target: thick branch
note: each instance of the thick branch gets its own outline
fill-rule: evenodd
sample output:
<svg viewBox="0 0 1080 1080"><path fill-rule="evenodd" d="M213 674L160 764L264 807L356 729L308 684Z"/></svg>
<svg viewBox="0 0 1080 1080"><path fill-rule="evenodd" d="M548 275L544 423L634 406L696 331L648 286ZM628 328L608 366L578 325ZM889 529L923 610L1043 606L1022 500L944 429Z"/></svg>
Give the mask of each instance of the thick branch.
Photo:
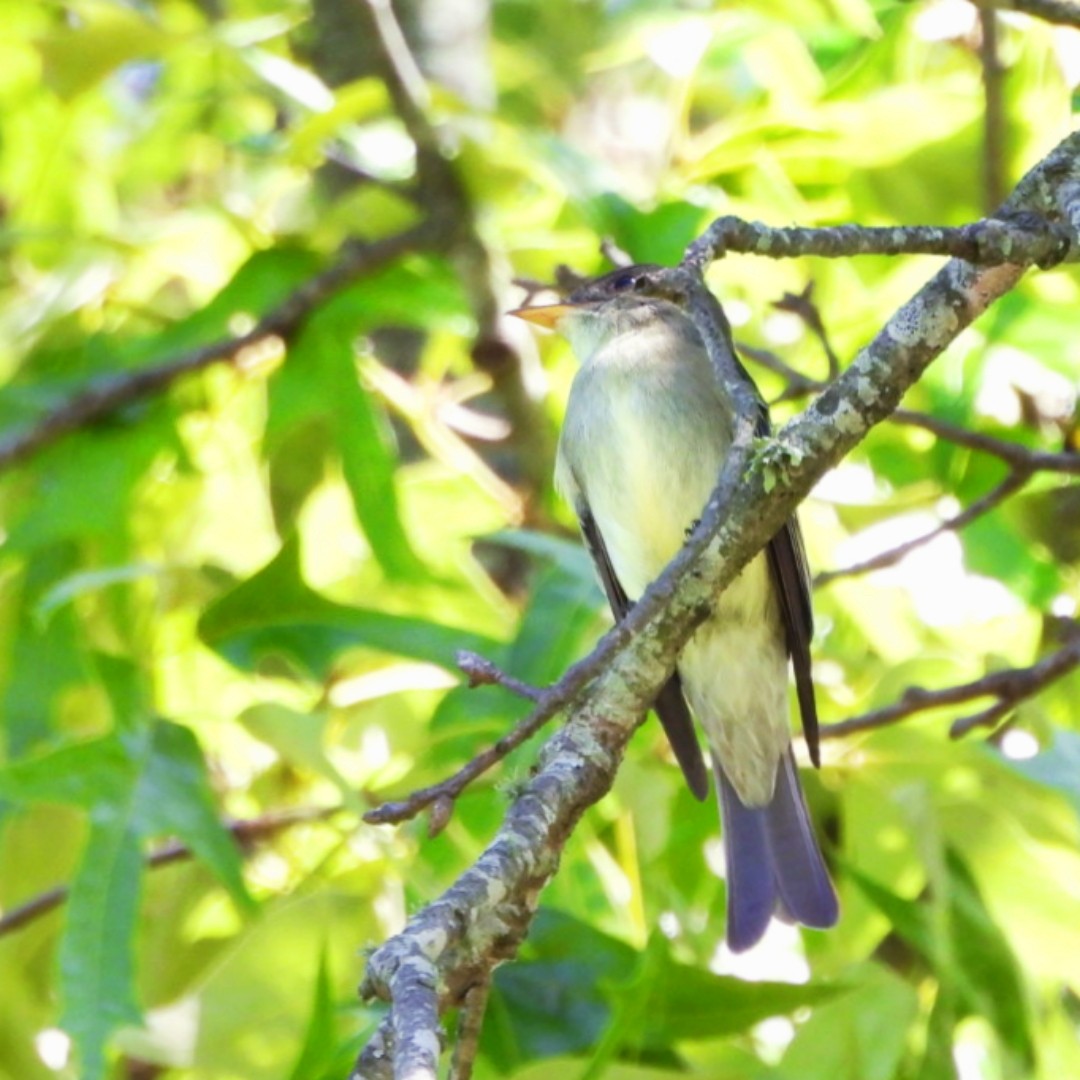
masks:
<svg viewBox="0 0 1080 1080"><path fill-rule="evenodd" d="M1025 215L1016 221L997 217L958 227L914 226L876 227L845 225L818 228L800 227L772 227L730 216L715 220L693 247L695 260L707 261L729 253L743 253L775 258L814 256L835 258L874 254L881 255L914 254L947 255L980 265L1029 264L1045 268L1080 258L1080 247L1074 234L1042 218Z"/></svg>

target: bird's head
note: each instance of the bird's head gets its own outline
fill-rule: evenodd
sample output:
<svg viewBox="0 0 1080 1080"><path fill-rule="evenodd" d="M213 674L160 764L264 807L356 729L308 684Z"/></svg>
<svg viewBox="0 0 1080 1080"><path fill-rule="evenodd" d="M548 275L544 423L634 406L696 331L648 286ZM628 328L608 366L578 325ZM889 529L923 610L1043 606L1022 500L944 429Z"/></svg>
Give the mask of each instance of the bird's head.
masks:
<svg viewBox="0 0 1080 1080"><path fill-rule="evenodd" d="M685 333L690 324L683 312L671 302L645 293L651 274L661 268L650 264L640 264L615 270L581 285L559 303L520 308L509 313L530 322L555 330L569 341L575 353L581 358L587 358L608 341L625 333L641 330L659 321L671 324Z"/></svg>

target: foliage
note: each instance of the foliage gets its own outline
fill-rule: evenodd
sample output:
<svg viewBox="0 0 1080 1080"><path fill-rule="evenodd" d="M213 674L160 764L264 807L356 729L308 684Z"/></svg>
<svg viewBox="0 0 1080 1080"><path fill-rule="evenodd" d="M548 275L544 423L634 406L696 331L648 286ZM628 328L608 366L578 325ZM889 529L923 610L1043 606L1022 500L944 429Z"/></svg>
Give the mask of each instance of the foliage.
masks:
<svg viewBox="0 0 1080 1080"><path fill-rule="evenodd" d="M445 254L419 250L330 297L290 340L178 381L47 447L0 479L0 591L0 916L58 884L70 886L66 904L0 936L0 1075L319 1079L343 1076L380 1011L357 1002L358 948L382 940L477 857L537 748L534 740L464 795L441 836L360 824L363 808L445 776L507 730L525 706L502 689L459 687L454 654L472 648L528 683L552 682L604 628L603 603L563 507L504 433L504 402L469 359L479 316L461 267ZM805 779L843 894L840 928L802 938L782 925L747 959L725 955L715 813L685 793L654 725L644 727L613 791L575 833L524 956L499 971L477 1070L481 1076L844 1078L1055 1077L1080 1073L1078 690L1075 674L1016 708L1007 740L949 742L946 712L827 744L824 770ZM130 373L244 329L328 264L347 237L383 238L418 220L412 144L376 74L335 75L325 30L348 4L271 0L68 0L45 4L0 0L0 184L7 269L0 281L0 423L7 432L35 423L90 378ZM511 275L550 281L557 263L598 271L604 235L641 261L673 262L711 218L726 212L776 223L962 223L980 217L981 74L966 6L865 0L696 5L496 0L467 59L433 88L431 111L463 182L506 309L521 301ZM891 704L911 685L945 686L1034 661L1080 596L1075 485L1040 475L1018 499L881 572L835 581L816 596L818 699L825 723ZM1079 357L1076 271L1032 275L937 362L906 403L958 424L1048 450L1070 438ZM911 426L883 425L802 508L812 565L838 567L925 530L1002 479L1001 463ZM847 359L931 271L932 259L769 262L725 259L710 276L743 342L772 350L815 379L828 374L818 343L799 320L769 305L809 282L838 354ZM1075 35L1020 16L1001 27L1013 180L1067 129L1076 67ZM538 403L539 445L550 447L573 368L566 349L506 327ZM312 806L328 810L238 846L228 823ZM195 855L150 870L145 856L173 839ZM423 18L464 18L449 0L433 0ZM754 370L769 398L786 388L774 373Z"/></svg>

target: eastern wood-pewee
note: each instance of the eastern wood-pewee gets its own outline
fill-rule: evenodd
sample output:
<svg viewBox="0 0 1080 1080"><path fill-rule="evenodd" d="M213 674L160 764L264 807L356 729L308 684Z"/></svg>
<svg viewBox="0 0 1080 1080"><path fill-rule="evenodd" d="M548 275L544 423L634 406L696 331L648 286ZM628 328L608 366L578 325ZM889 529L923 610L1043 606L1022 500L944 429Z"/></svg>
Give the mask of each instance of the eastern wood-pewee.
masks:
<svg viewBox="0 0 1080 1080"><path fill-rule="evenodd" d="M562 304L521 309L514 314L557 330L568 339L581 365L572 385L556 461L556 487L572 503L615 617L620 619L680 549L713 490L732 440L732 397L716 377L696 327L678 305L639 293L639 284L654 267L638 266L617 270L580 287ZM694 795L707 797L707 774L686 702L705 730L720 794L728 894L727 942L734 951L749 948L760 939L774 913L818 929L832 926L838 918L837 899L812 828L792 754L787 700L788 658L793 662L800 711L812 761L818 762L817 721L809 653L812 625L808 572L798 525L793 517L715 602L711 616L694 632L654 706ZM767 409L761 403L758 433L768 433Z"/></svg>

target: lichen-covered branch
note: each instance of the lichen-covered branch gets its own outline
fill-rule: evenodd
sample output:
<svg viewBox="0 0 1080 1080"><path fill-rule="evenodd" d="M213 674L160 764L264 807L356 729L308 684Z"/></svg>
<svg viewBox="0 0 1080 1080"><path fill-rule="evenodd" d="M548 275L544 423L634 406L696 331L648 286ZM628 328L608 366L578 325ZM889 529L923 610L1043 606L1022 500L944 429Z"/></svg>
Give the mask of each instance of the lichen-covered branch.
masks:
<svg viewBox="0 0 1080 1080"><path fill-rule="evenodd" d="M694 261L708 261L729 253L752 254L772 258L811 256L835 258L868 255L928 254L949 256L982 265L1027 264L1045 268L1080 258L1080 248L1074 234L1045 218L1020 215L1010 219L1002 215L960 227L913 226L877 227L846 225L823 227L774 227L728 215L714 221L692 248Z"/></svg>
<svg viewBox="0 0 1080 1080"><path fill-rule="evenodd" d="M513 955L526 932L541 891L556 870L563 846L582 813L609 788L627 742L695 626L707 615L713 599L777 531L821 476L894 409L902 396L944 347L1022 276L1025 264L1008 262L982 267L954 259L945 265L889 322L840 377L761 449L747 434L750 417L739 411L736 440L717 487L686 546L619 625L609 633L575 675L583 688L568 701L568 721L540 751L536 772L510 806L496 837L477 861L444 895L413 916L406 927L371 956L362 988L365 997L389 1000L393 1016L404 1004L394 996L399 970L422 955L436 981L425 993L443 1008L458 1002L495 964ZM682 295L720 371L731 361L726 330L704 293L700 272L718 250L710 241L694 245L681 268L652 274L651 289L666 295ZM1005 209L1011 213L1053 198L1057 185L1075 171L1080 134L1068 139L1019 186L1031 202L1016 194ZM370 1057L360 1056L354 1077L371 1077Z"/></svg>

